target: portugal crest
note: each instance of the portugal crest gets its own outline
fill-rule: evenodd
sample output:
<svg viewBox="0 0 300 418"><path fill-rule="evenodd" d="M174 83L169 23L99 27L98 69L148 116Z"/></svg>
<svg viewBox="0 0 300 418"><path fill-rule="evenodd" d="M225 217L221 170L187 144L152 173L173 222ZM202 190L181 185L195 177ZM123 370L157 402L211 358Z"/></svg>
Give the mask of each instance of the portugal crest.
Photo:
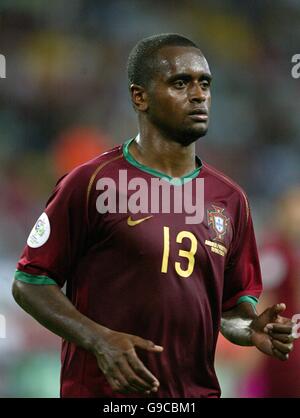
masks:
<svg viewBox="0 0 300 418"><path fill-rule="evenodd" d="M223 238L227 231L227 228L229 224L229 218L226 217L224 213L223 213L225 209L224 208L220 208L214 205L211 206L215 209L213 210L209 210L207 211L208 221L208 226L212 225L212 227L216 234L215 238L212 239L216 240L223 241L225 240Z"/></svg>

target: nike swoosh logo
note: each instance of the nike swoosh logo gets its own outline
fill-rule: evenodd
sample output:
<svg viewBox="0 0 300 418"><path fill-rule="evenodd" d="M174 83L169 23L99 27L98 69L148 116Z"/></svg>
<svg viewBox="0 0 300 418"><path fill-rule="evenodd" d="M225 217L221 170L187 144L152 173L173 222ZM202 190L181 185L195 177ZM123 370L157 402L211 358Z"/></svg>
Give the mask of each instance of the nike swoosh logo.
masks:
<svg viewBox="0 0 300 418"><path fill-rule="evenodd" d="M127 225L130 226L135 226L153 217L153 215L149 216L147 216L147 217L136 220L133 220L130 215L127 219Z"/></svg>

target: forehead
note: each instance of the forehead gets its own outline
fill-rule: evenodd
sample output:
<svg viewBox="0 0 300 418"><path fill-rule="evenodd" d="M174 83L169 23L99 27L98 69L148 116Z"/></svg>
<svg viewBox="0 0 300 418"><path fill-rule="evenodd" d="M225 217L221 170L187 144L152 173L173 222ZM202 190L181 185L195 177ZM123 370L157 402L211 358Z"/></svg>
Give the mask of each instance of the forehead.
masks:
<svg viewBox="0 0 300 418"><path fill-rule="evenodd" d="M157 66L158 74L164 77L169 77L174 75L177 73L185 73L199 75L204 74L202 73L210 74L209 66L205 58L199 49L192 47L181 47L174 46L170 47L164 47L159 50L157 56Z"/></svg>

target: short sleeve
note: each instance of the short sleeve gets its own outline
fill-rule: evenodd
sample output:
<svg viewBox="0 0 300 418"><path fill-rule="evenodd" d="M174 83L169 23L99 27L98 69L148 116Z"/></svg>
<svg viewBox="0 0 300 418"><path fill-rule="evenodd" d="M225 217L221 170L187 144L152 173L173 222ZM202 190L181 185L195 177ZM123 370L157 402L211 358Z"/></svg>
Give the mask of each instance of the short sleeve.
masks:
<svg viewBox="0 0 300 418"><path fill-rule="evenodd" d="M17 265L17 270L15 275L15 279L34 284L56 284L62 287L66 281L70 279L74 268L86 245L88 226L86 197L87 185L86 177L80 168L62 178L57 184L51 196L46 205L45 211L39 218L33 228L28 238L26 246Z"/></svg>
<svg viewBox="0 0 300 418"><path fill-rule="evenodd" d="M239 213L239 221L236 227L235 235L235 239L224 274L224 282L222 307L223 311L231 309L238 304L239 299L245 296L249 296L258 299L262 291L262 281L258 254L252 219L248 203L245 196L243 196Z"/></svg>

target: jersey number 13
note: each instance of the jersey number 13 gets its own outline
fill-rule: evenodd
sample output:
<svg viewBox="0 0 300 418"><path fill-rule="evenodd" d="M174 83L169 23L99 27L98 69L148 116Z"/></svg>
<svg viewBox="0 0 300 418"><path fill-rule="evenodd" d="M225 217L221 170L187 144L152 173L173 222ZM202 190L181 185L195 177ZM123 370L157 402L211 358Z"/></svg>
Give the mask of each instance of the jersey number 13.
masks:
<svg viewBox="0 0 300 418"><path fill-rule="evenodd" d="M175 269L178 275L184 278L188 278L193 272L195 263L195 254L197 250L197 240L194 234L188 231L182 231L177 234L176 239L176 243L182 243L183 239L186 238L190 240L190 251L179 249L179 256L188 259L188 265L186 269L183 269L180 262L175 262ZM161 270L162 273L167 273L169 266L170 241L170 228L166 226L164 228L164 243Z"/></svg>

